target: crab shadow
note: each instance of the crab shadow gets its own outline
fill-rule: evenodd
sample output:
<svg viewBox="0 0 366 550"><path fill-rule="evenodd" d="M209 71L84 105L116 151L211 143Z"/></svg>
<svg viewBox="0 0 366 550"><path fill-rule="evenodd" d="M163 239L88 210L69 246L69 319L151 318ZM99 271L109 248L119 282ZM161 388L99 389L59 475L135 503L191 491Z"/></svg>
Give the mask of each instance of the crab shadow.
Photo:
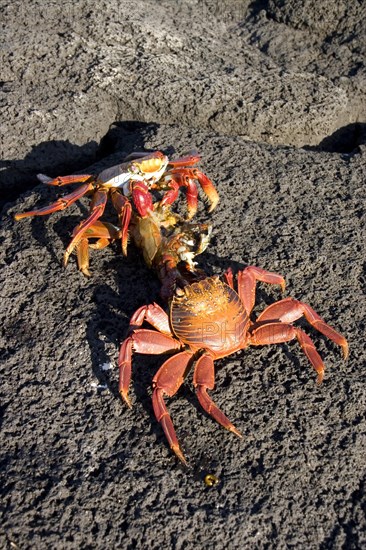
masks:
<svg viewBox="0 0 366 550"><path fill-rule="evenodd" d="M99 142L91 141L81 145L75 144L67 140L52 140L40 143L32 148L23 158L17 159L6 158L0 159L0 209L6 203L15 201L19 195L36 187L39 183L36 176L39 173L45 173L52 177L75 173L83 173L87 170L93 170L92 173L97 173L103 169L118 163L126 156L132 152L139 150L144 150L145 134L150 135L157 131L158 125L154 123L149 123L133 121L112 122L107 133ZM174 150L173 146L167 150L168 155ZM56 200L56 193L49 195Z"/></svg>
<svg viewBox="0 0 366 550"><path fill-rule="evenodd" d="M29 153L22 159L4 159L0 160L0 177L1 203L9 202L13 201L22 193L33 188L39 183L35 174L45 172L51 175L57 176L64 172L79 171L83 166L87 166L97 158L98 146L97 142L93 141L87 143L81 146L62 140L52 140L47 142L43 142L33 147Z"/></svg>

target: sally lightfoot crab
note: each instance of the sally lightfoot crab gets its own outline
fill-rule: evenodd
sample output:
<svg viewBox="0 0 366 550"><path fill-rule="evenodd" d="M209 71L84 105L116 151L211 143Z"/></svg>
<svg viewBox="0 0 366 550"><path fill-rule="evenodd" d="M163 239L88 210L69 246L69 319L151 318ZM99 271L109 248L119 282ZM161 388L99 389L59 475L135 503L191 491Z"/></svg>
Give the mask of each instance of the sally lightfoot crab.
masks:
<svg viewBox="0 0 366 550"><path fill-rule="evenodd" d="M65 209L86 194L92 194L89 216L77 226L73 232L72 239L67 248L64 255L64 266L73 250L78 247L85 237L102 239L105 247L108 243L104 238L105 228L95 222L103 215L108 198L110 198L119 218L119 231L118 236L113 229L114 238L121 239L123 254L127 252L128 233L133 207L141 218L148 216L154 208L151 190L162 191L163 195L160 203L161 207L172 205L177 198L181 187L185 188L187 204L187 218L191 219L197 209L197 201L198 193L196 183L198 181L210 204L209 212L215 208L219 200L217 192L211 180L203 173L194 166L200 160L200 156L196 154L191 154L175 160L170 160L160 150L152 153L134 153L128 156L124 163L108 168L97 175L83 174L51 178L42 174L37 176L42 183L52 186L63 186L75 183L83 183L76 190L60 198L49 206L15 215L16 220L32 216L41 216ZM89 274L87 268L84 273Z"/></svg>
<svg viewBox="0 0 366 550"><path fill-rule="evenodd" d="M255 302L255 290L257 281L278 285L284 290L285 282L282 276L251 266L237 273L237 286L235 291L233 274L230 269L224 274L225 283L217 277L202 278L177 290L171 301L168 314L157 304L143 306L136 311L130 322L130 334L121 347L119 357L120 381L120 394L129 406L128 390L130 382L132 353L151 354L169 353L173 355L165 361L153 378L153 407L156 418L161 424L171 448L178 458L186 465L186 460L180 447L172 421L164 401L164 396L174 396L182 384L190 368L194 364L193 383L196 389L197 397L204 410L223 426L237 435L242 435L214 402L207 392L213 389L215 383L214 360L222 358L251 346L281 343L296 339L318 375L317 382L322 383L324 372L324 364L311 339L303 330L291 324L301 317L305 317L309 324L342 348L344 357L348 357L348 345L346 339L326 323L309 305L290 297L274 303L266 308L254 322L250 318ZM155 330L140 328L146 320Z"/></svg>

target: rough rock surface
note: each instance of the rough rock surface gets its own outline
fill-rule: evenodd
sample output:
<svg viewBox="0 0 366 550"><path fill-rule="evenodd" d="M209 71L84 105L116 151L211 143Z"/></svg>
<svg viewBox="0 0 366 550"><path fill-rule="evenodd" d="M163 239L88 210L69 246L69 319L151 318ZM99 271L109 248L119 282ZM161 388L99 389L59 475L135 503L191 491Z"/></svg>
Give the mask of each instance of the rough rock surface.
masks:
<svg viewBox="0 0 366 550"><path fill-rule="evenodd" d="M366 311L365 202L365 4L357 1L328 3L268 1L256 2L73 2L60 5L48 2L3 2L6 26L2 63L2 220L0 257L1 387L1 490L0 541L2 548L298 548L361 548L366 546L365 460L366 434L365 315ZM13 214L52 202L57 192L39 184L32 189L36 173L97 172L120 161L129 151L159 148L174 156L196 147L203 155L202 168L217 185L222 200L212 217L215 234L199 265L212 274L251 263L284 274L287 281L287 294L307 302L350 340L350 359L344 363L338 348L313 330L308 329L326 362L326 378L321 388L297 343L250 349L217 362L217 383L212 395L244 435L242 441L215 424L198 406L190 377L169 406L191 469L180 467L169 450L151 407L151 379L163 358L135 356L131 394L133 408L129 411L118 398L116 359L131 313L140 305L159 299L159 285L132 246L125 260L116 245L92 254L92 277L88 280L78 273L73 258L65 272L59 264L73 228L87 212L88 199L52 216L13 222ZM257 312L280 296L278 290L259 284ZM209 489L202 480L207 473L215 473L220 483ZM201 206L199 220L210 219Z"/></svg>
<svg viewBox="0 0 366 550"><path fill-rule="evenodd" d="M359 123L366 119L365 103L366 4L357 0L338 2L329 0L322 10L316 2L244 2L235 0L220 2L162 1L100 0L56 3L42 0L3 2L4 34L1 63L1 105L3 132L1 147L4 166L1 184L11 199L31 181L35 171L62 171L88 165L112 122L126 120L181 124L193 128L204 128L257 141L298 146L317 145L342 128L348 127L345 140L353 142L358 139Z"/></svg>

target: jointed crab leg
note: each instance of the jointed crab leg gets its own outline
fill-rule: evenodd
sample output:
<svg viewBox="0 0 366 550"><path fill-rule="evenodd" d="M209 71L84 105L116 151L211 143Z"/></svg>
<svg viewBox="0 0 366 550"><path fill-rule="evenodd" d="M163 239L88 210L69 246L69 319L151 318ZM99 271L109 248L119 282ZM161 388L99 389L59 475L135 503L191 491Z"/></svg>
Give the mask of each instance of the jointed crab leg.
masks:
<svg viewBox="0 0 366 550"><path fill-rule="evenodd" d="M190 219L196 214L198 205L198 191L196 186L193 180L184 175L178 173L174 175L167 177L169 190L165 193L163 198L161 202L162 207L166 204L172 205L178 197L180 187L185 187L187 190L186 194L187 208L188 214L186 219Z"/></svg>
<svg viewBox="0 0 366 550"><path fill-rule="evenodd" d="M171 159L168 164L176 168L188 166L191 166L197 163L201 160L201 156L198 154L189 154L172 161Z"/></svg>
<svg viewBox="0 0 366 550"><path fill-rule="evenodd" d="M182 346L179 341L170 336L146 329L137 329L124 341L121 347L118 361L120 377L119 390L121 396L129 407L132 407L128 395L128 390L131 378L131 366L132 350L142 354L163 354L180 350Z"/></svg>
<svg viewBox="0 0 366 550"><path fill-rule="evenodd" d="M312 365L318 374L317 383L319 384L323 381L325 366L311 339L305 332L298 328L286 323L277 322L273 322L265 325L261 326L252 332L250 340L251 345L261 345L281 343L287 342L297 338L298 342Z"/></svg>
<svg viewBox="0 0 366 550"><path fill-rule="evenodd" d="M93 185L90 183L86 183L71 193L66 195L50 205L36 210L17 214L14 217L16 221L17 221L26 217L47 215L48 214L65 209L80 198L93 189Z"/></svg>
<svg viewBox="0 0 366 550"><path fill-rule="evenodd" d="M259 316L256 321L257 323L272 319L277 319L284 323L291 323L304 316L309 323L313 327L342 348L344 358L347 359L348 355L348 344L345 338L323 320L309 305L290 297L289 297L268 306Z"/></svg>
<svg viewBox="0 0 366 550"><path fill-rule="evenodd" d="M153 378L153 391L152 400L155 417L161 424L167 439L171 448L178 458L187 466L186 460L181 450L172 421L163 398L164 394L170 397L174 396L184 381L190 361L193 356L193 352L183 351L166 360Z"/></svg>
<svg viewBox="0 0 366 550"><path fill-rule="evenodd" d="M132 207L128 199L117 190L111 190L112 203L114 207L117 212L121 228L121 232L122 250L124 255L127 256L128 230L132 213Z"/></svg>
<svg viewBox="0 0 366 550"><path fill-rule="evenodd" d="M189 154L174 160L169 160L169 166L178 167L183 167L190 166L195 164L201 160L201 156L198 154ZM159 155L163 156L163 154L156 150L155 153L147 152L135 152L131 153L125 157L125 161L133 160L150 156L153 154L157 156Z"/></svg>
<svg viewBox="0 0 366 550"><path fill-rule="evenodd" d="M193 383L196 389L198 400L205 411L224 427L238 436L242 438L242 435L212 400L207 393L207 389L213 390L215 383L215 378L214 361L210 354L206 353L197 360L194 372Z"/></svg>
<svg viewBox="0 0 366 550"><path fill-rule="evenodd" d="M161 307L154 303L147 306L140 307L132 316L130 320L129 333L140 327L146 321L164 335L174 341L172 333L170 329L168 316ZM131 334L123 343L121 347L118 360L119 372L119 390L122 397L129 407L132 407L128 396L128 391L131 378L131 362L132 350L136 349L134 340ZM167 349L172 349L172 345L170 340L165 340L165 344L169 344Z"/></svg>
<svg viewBox="0 0 366 550"><path fill-rule="evenodd" d="M74 248L78 245L82 238L85 231L97 221L99 217L103 214L107 200L108 194L108 190L100 189L95 192L93 199L91 203L91 213L87 219L82 222L75 228L73 233L73 237L71 241L66 249L64 256L64 266L66 266L70 255Z"/></svg>
<svg viewBox="0 0 366 550"><path fill-rule="evenodd" d="M86 276L90 277L89 266L89 248L100 250L107 246L113 241L121 238L121 231L115 226L107 222L96 221L89 227L84 232L80 241L76 247L77 255L77 263L80 271ZM90 244L88 239L97 239L97 242Z"/></svg>
<svg viewBox="0 0 366 550"><path fill-rule="evenodd" d="M173 333L171 331L169 323L169 318L166 312L157 304L153 302L153 304L141 306L132 316L130 320L129 330L130 332L135 329L141 327L144 321L146 321L160 332L169 336L173 337Z"/></svg>
<svg viewBox="0 0 366 550"><path fill-rule="evenodd" d="M63 176L59 176L53 179L43 174L38 174L37 176L39 180L48 185L53 186L62 186L71 184L76 183L80 183L85 182L89 180L94 180L95 178L94 176L89 174L73 175Z"/></svg>
<svg viewBox="0 0 366 550"><path fill-rule="evenodd" d="M182 174L180 175L185 176L191 180L197 180L200 184L203 191L207 197L210 204L209 213L213 211L217 205L219 200L219 196L217 191L212 182L205 174L196 168L189 169L179 168L175 168L172 170L170 170L168 174L171 175Z"/></svg>
<svg viewBox="0 0 366 550"><path fill-rule="evenodd" d="M246 269L239 271L237 277L238 293L249 316L254 306L255 303L256 281L264 282L268 284L277 284L281 286L282 292L285 292L285 281L282 276L254 266L248 266Z"/></svg>
<svg viewBox="0 0 366 550"><path fill-rule="evenodd" d="M269 284L277 284L281 286L282 293L283 291L284 293L286 284L284 279L282 276L255 266L249 266L238 272L237 277L238 293L248 315L250 315L255 305L255 299L256 285L257 281ZM234 281L232 269L228 268L224 275L226 283L234 290Z"/></svg>
<svg viewBox="0 0 366 550"><path fill-rule="evenodd" d="M296 338L310 362L318 374L317 383L319 384L323 381L325 366L311 338L303 331L299 328L293 326L289 324L303 316L316 329L337 344L342 347L344 358L346 359L348 355L348 344L345 338L323 321L321 317L308 305L292 298L286 298L267 307L257 319L251 330L250 343L253 345L261 345L287 342Z"/></svg>

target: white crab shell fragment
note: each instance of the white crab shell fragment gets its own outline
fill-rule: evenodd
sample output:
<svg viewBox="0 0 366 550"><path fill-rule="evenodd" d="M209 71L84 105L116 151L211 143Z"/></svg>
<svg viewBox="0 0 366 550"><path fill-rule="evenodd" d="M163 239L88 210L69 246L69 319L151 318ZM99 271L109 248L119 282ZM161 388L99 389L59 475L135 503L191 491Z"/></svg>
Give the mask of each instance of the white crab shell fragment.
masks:
<svg viewBox="0 0 366 550"><path fill-rule="evenodd" d="M48 184L51 180L52 182L52 178L44 174L37 174L37 178L40 182L44 184Z"/></svg>

